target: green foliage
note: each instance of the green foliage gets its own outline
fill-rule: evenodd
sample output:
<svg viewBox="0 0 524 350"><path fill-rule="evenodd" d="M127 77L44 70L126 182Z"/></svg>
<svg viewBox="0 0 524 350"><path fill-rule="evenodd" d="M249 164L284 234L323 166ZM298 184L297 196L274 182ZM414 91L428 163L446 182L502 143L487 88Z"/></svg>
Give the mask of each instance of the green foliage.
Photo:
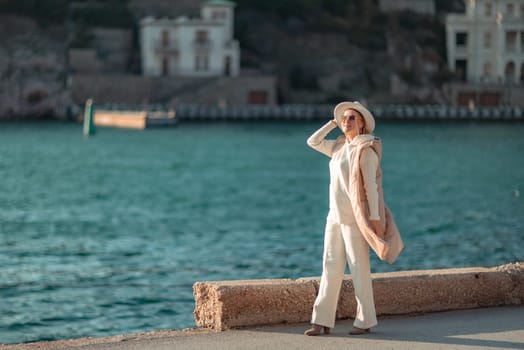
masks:
<svg viewBox="0 0 524 350"><path fill-rule="evenodd" d="M31 17L44 24L64 22L67 9L68 0L0 0L0 13L5 13Z"/></svg>
<svg viewBox="0 0 524 350"><path fill-rule="evenodd" d="M85 6L78 6L73 8L72 15L74 22L81 22L89 26L98 26L118 28L128 28L132 26L134 22L133 16L127 5L127 1L123 0L109 0L102 2L95 2L91 3L87 2Z"/></svg>
<svg viewBox="0 0 524 350"><path fill-rule="evenodd" d="M348 1L344 0L325 0L320 2L323 9L330 14L334 16L343 16L345 15L348 8Z"/></svg>
<svg viewBox="0 0 524 350"><path fill-rule="evenodd" d="M464 13L465 9L465 1L461 0L437 0L439 1L435 1L435 5L436 9L437 12L448 13L453 13L451 12L460 13Z"/></svg>
<svg viewBox="0 0 524 350"><path fill-rule="evenodd" d="M294 0L278 1L256 0L237 0L238 11L254 11L258 13L262 13L267 17L272 17L276 23L285 23L286 19L295 18L299 19L304 23L307 30L313 32L331 32L348 33L348 39L352 44L373 49L385 49L385 43L384 28L386 24L386 18L379 13L376 2L372 0L357 0L353 1L341 0ZM241 40L241 44L246 44L247 40Z"/></svg>
<svg viewBox="0 0 524 350"><path fill-rule="evenodd" d="M283 18L292 17L299 17L299 18L307 16L315 7L316 3L322 2L319 0L293 0L279 1L257 0L237 0L238 8L246 8L271 14L274 14Z"/></svg>
<svg viewBox="0 0 524 350"><path fill-rule="evenodd" d="M348 30L348 41L353 44L364 48L380 50L384 50L386 46L385 29L385 20L383 16L375 16L367 27L360 25Z"/></svg>
<svg viewBox="0 0 524 350"><path fill-rule="evenodd" d="M75 26L74 36L72 41L70 45L73 48L84 48L91 47L91 43L93 42L94 36L87 25L79 21Z"/></svg>
<svg viewBox="0 0 524 350"><path fill-rule="evenodd" d="M315 91L319 90L319 86L317 77L313 73L309 72L299 65L294 65L291 70L289 74L289 80L290 84L293 89L302 90L308 90Z"/></svg>
<svg viewBox="0 0 524 350"><path fill-rule="evenodd" d="M406 68L402 69L397 72L403 81L404 81L410 84L415 84L417 76L415 72L412 68Z"/></svg>
<svg viewBox="0 0 524 350"><path fill-rule="evenodd" d="M341 93L332 93L328 95L325 100L324 103L331 104L336 104L340 102L340 101L344 101L348 99L348 96L345 95Z"/></svg>
<svg viewBox="0 0 524 350"><path fill-rule="evenodd" d="M403 31L410 34L414 39L417 45L421 47L432 47L436 49L440 56L445 57L446 55L446 37L444 24L436 18L430 16L416 15L409 11L406 11L390 17L390 26L396 31Z"/></svg>
<svg viewBox="0 0 524 350"><path fill-rule="evenodd" d="M240 10L245 9L249 9L279 16L283 18L295 17L304 19L311 18L315 18L325 12L330 15L336 17L347 18L348 22L358 21L364 17L368 17L372 15L375 4L373 0L359 0L355 1L339 0L291 0L279 1L257 0L235 0Z"/></svg>
<svg viewBox="0 0 524 350"><path fill-rule="evenodd" d="M129 0L82 1L64 0L0 0L0 13L14 14L33 18L42 24L63 23L65 22L69 10L73 20L82 22L88 25L110 27L129 27L133 25L134 19L127 5Z"/></svg>
<svg viewBox="0 0 524 350"><path fill-rule="evenodd" d="M447 69L443 69L438 72L432 77L432 81L439 86L440 86L445 83L452 81L454 77L454 73L450 71L446 68Z"/></svg>

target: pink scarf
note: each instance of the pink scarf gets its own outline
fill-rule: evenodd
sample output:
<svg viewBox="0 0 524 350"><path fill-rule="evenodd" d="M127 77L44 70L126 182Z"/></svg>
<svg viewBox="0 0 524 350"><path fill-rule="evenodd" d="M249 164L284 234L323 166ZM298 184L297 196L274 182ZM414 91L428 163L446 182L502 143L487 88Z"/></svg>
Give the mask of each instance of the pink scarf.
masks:
<svg viewBox="0 0 524 350"><path fill-rule="evenodd" d="M382 186L382 173L380 165L380 161L382 154L382 147L380 139L376 138L364 140L356 145L355 157L350 169L350 177L349 175L350 187L355 190L350 191L350 197L355 217L357 224L365 239L380 259L388 261L391 265L397 259L404 246L398 229L389 208L385 205ZM372 230L369 219L369 208L362 176L360 169L360 161L363 149L370 147L376 152L379 159L379 165L377 172L376 180L378 193L380 222L381 232L376 233Z"/></svg>

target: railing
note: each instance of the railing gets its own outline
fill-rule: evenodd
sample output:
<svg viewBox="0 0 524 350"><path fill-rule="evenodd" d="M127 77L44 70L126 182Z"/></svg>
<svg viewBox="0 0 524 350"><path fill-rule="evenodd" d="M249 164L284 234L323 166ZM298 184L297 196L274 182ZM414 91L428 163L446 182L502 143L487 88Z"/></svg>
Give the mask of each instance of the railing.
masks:
<svg viewBox="0 0 524 350"><path fill-rule="evenodd" d="M201 50L210 51L212 48L212 42L209 40L193 40L193 48L196 50Z"/></svg>
<svg viewBox="0 0 524 350"><path fill-rule="evenodd" d="M180 104L175 109L177 119L182 120L262 120L328 120L333 117L333 105L281 105L277 106L263 105L249 105L224 107L184 104ZM524 107L514 106L503 106L491 107L479 106L475 108L470 108L466 106L434 105L411 105L390 104L386 105L376 105L369 108L377 120L500 120L524 121ZM143 110L143 107L118 104L108 105L98 107L96 108L110 109ZM147 106L146 111L167 111L171 109L168 105L155 104Z"/></svg>
<svg viewBox="0 0 524 350"><path fill-rule="evenodd" d="M455 49L455 54L456 56L465 57L467 54L467 46L457 46Z"/></svg>
<svg viewBox="0 0 524 350"><path fill-rule="evenodd" d="M167 44L161 40L155 40L154 43L154 49L156 53L173 54L177 55L179 52L178 46L178 42L173 40L167 42Z"/></svg>
<svg viewBox="0 0 524 350"><path fill-rule="evenodd" d="M234 49L238 50L239 46L238 41L234 40L229 40L231 41L227 41L224 46L226 50L227 49Z"/></svg>

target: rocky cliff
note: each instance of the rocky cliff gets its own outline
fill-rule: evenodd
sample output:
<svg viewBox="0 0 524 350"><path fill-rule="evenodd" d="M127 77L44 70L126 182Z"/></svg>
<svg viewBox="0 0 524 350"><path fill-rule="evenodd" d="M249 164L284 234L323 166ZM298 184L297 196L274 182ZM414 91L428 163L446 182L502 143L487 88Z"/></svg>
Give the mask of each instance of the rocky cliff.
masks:
<svg viewBox="0 0 524 350"><path fill-rule="evenodd" d="M0 120L55 118L66 118L66 107L71 105L67 86L64 57L64 40L65 34L62 27L49 27L45 30L32 19L25 17L1 15L0 20Z"/></svg>
<svg viewBox="0 0 524 350"><path fill-rule="evenodd" d="M268 73L274 72L279 76L281 100L294 103L331 103L344 98L365 99L373 102L444 103L440 85L451 77L447 72L445 58L445 30L441 16L422 15L407 11L387 14L381 13L372 3L367 10L362 8L341 8L340 12L333 13L321 8L299 11L295 14L281 15L249 9L238 8L236 29L242 50L242 66L262 70Z"/></svg>

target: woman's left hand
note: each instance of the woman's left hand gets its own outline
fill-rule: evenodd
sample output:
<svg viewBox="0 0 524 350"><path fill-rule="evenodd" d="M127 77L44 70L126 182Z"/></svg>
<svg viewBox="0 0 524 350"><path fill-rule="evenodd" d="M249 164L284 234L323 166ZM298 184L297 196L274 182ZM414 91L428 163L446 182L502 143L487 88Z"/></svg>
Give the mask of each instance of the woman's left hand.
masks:
<svg viewBox="0 0 524 350"><path fill-rule="evenodd" d="M370 220L371 227L372 229L375 233L377 235L380 237L383 237L384 232L383 231L380 224L380 220Z"/></svg>

